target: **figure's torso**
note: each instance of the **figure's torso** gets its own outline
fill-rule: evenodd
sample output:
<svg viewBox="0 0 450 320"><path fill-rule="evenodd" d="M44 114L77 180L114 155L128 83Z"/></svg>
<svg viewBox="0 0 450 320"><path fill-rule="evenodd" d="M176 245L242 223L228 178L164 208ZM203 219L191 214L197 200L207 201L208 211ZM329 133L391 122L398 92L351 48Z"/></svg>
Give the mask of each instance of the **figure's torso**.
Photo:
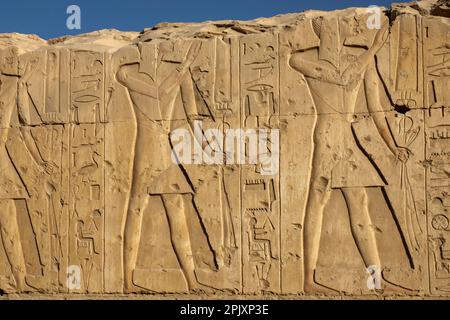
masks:
<svg viewBox="0 0 450 320"><path fill-rule="evenodd" d="M316 106L317 114L333 114L352 115L355 111L356 104L359 91L363 82L363 78L364 74L355 75L356 82L351 86L344 85L344 80L340 79L341 84L328 82L323 79L316 79L311 77L305 76L307 80L310 90ZM341 76L349 66L357 61L359 56L366 50L362 48L348 47L344 46L339 53L337 66L328 61L319 59L319 49L315 52L305 55L304 59L321 64L325 70L328 69L335 71Z"/></svg>

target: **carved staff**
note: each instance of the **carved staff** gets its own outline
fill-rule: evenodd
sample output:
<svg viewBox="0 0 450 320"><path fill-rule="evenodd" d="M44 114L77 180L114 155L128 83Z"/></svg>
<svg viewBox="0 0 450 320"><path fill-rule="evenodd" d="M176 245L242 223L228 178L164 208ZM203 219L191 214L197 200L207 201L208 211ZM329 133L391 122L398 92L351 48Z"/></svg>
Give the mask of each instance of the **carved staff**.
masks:
<svg viewBox="0 0 450 320"><path fill-rule="evenodd" d="M409 179L407 163L408 159L398 159L401 161L400 186L404 193L404 203L403 207L404 211L403 213L407 226L407 231L406 236L412 247L416 252L420 250L420 246L417 235L422 233L422 228L421 230L417 209L415 203L411 184ZM398 124L398 132L400 136L401 144L398 146L409 150L410 145L416 140L419 133L420 127L413 129L413 120L410 116L403 115Z"/></svg>

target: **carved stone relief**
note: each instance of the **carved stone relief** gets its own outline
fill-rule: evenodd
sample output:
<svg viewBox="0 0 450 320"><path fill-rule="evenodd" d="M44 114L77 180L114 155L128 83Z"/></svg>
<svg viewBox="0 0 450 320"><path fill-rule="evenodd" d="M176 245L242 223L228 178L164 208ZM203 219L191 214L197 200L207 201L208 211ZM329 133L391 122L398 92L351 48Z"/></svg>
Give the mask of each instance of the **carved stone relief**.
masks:
<svg viewBox="0 0 450 320"><path fill-rule="evenodd" d="M100 294L137 293L143 294L294 295L359 295L447 296L450 292L450 24L448 7L438 1L419 5L399 4L381 13L379 28L368 28L370 13L364 8L328 12L314 11L246 22L224 21L193 24L160 24L139 34L103 31L72 38L45 41L33 36L5 34L0 39L0 291L8 293Z"/></svg>

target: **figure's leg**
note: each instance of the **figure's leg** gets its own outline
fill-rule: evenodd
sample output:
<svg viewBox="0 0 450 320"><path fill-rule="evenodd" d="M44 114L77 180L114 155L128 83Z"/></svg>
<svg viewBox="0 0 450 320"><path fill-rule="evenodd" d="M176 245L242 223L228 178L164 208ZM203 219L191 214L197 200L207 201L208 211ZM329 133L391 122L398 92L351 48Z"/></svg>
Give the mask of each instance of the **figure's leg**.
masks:
<svg viewBox="0 0 450 320"><path fill-rule="evenodd" d="M320 291L314 280L314 275L317 264L320 244L321 233L324 208L329 199L331 194L331 190L329 190L329 181L327 178L318 176L313 176L311 180L304 221L304 233L303 237L304 253L304 291L307 293L314 293Z"/></svg>
<svg viewBox="0 0 450 320"><path fill-rule="evenodd" d="M382 288L383 292L390 292L397 293L414 292L414 291L397 285L386 280L383 275L381 263L374 230L369 212L368 199L365 188L343 188L342 191L348 208L352 233L359 251L365 264L366 268L372 266L376 266L380 271L381 280L384 280Z"/></svg>
<svg viewBox="0 0 450 320"><path fill-rule="evenodd" d="M26 273L26 269L19 231L17 220L17 212L14 200L0 200L0 207L2 209L0 213L0 225L2 241L7 255L16 284L17 291L23 291L26 287L25 279Z"/></svg>
<svg viewBox="0 0 450 320"><path fill-rule="evenodd" d="M383 292L403 293L408 292L414 292L414 290L404 287L403 287L385 279L377 245L374 229L369 212L368 199L365 188L344 188L342 191L348 207L352 233L360 253L367 268L370 266L376 266L380 271L381 280L383 280L382 287Z"/></svg>
<svg viewBox="0 0 450 320"><path fill-rule="evenodd" d="M149 202L150 195L133 196L133 194L130 199L127 215L125 226L124 239L124 287L125 291L130 291L134 286L132 276L136 265L140 240L143 214Z"/></svg>
<svg viewBox="0 0 450 320"><path fill-rule="evenodd" d="M348 209L352 234L366 267L373 266L381 267L381 264L378 251L374 229L369 212L368 197L365 188L343 188L342 190Z"/></svg>
<svg viewBox="0 0 450 320"><path fill-rule="evenodd" d="M170 229L171 241L179 262L187 281L189 289L195 289L199 287L195 274L195 267L187 223L183 194L164 194L162 197L167 216Z"/></svg>

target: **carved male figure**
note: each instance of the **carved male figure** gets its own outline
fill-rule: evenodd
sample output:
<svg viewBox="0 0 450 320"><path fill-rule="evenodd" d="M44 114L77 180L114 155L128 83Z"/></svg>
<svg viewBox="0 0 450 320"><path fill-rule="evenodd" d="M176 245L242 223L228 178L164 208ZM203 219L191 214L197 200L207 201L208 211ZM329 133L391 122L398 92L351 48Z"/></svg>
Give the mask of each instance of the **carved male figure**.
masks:
<svg viewBox="0 0 450 320"><path fill-rule="evenodd" d="M27 199L30 197L29 190L20 177L8 152L7 147L8 135L12 129L11 123L14 112L16 112L21 99L17 96L18 88L21 95L21 86L26 82L32 68L32 64L28 64L24 74L20 80L14 76L0 74L0 161L1 165L0 176L0 228L2 243L9 261L16 285L16 291L21 291L28 290L34 286L31 283L26 278L26 269L17 217L16 201L22 199ZM42 177L50 173L53 167L53 165L45 161L40 155L35 141L31 135L30 128L24 127L20 128L20 136L33 160L40 169L40 173Z"/></svg>
<svg viewBox="0 0 450 320"><path fill-rule="evenodd" d="M313 28L320 41L321 45L292 53L290 60L291 67L303 74L307 81L318 114L313 136L314 146L311 177L304 224L304 290L308 293L321 292L330 293L334 290L316 283L315 274L318 258L324 207L330 198L332 188L341 191L347 205L352 234L366 267L381 265L379 254L369 210L367 187L382 187L387 184L380 172L359 147L351 126L355 119L355 111L359 89L364 89L368 108L380 135L392 153L401 161L408 161L409 151L404 148L398 147L390 134L379 98L379 81L375 61L375 55L386 39L388 26L387 21L376 34L372 44L367 38L367 32L363 32L361 24L365 22L352 15L341 18L323 16L313 19Z"/></svg>
<svg viewBox="0 0 450 320"><path fill-rule="evenodd" d="M174 110L175 98L180 91L186 116L194 106L195 102L192 90L193 83L189 73L189 68L197 56L201 46L201 42L193 42L189 47L183 60L169 63L172 67L164 73L160 64L157 68L156 76L144 66L149 66L149 61L122 65L117 73L117 80L128 89L132 100L137 124L137 134L134 149L134 157L131 197L129 204L125 227L124 242L124 271L125 291L134 290L133 271L136 266L143 214L149 204L151 197L161 197L168 220L172 244L190 290L199 289L205 287L197 281L192 249L186 217L188 206L193 206L192 196L194 192L189 178L180 166L172 162L171 157L172 144L169 137L172 117ZM145 56L150 52L141 52L141 57ZM161 56L156 63L161 64ZM141 50L148 50L148 47L142 47Z"/></svg>

